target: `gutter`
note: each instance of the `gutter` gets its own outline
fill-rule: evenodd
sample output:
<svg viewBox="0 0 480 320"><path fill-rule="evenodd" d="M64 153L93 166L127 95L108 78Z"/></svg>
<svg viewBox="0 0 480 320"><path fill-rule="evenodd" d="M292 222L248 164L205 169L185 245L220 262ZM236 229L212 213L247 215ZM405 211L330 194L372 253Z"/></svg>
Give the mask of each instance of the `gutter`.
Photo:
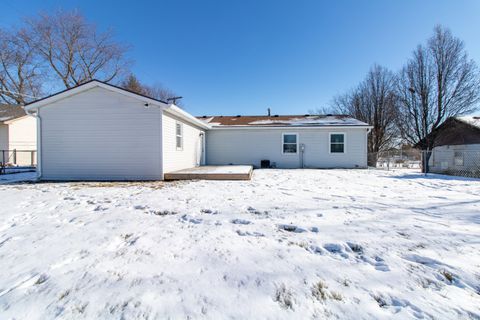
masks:
<svg viewBox="0 0 480 320"><path fill-rule="evenodd" d="M211 125L205 122L198 119L180 108L173 104L171 104L166 108L163 110L174 115L182 119L203 129L207 130L212 129Z"/></svg>
<svg viewBox="0 0 480 320"><path fill-rule="evenodd" d="M341 125L319 126L294 126L290 125L286 126L255 126L247 125L243 126L239 125L240 126L212 126L211 129L214 130L234 130L238 129L243 130L253 130L276 129L289 129L296 130L301 129L299 130L306 129L327 129L325 130L332 129L366 129L370 131L373 127L368 125L347 125L349 126Z"/></svg>

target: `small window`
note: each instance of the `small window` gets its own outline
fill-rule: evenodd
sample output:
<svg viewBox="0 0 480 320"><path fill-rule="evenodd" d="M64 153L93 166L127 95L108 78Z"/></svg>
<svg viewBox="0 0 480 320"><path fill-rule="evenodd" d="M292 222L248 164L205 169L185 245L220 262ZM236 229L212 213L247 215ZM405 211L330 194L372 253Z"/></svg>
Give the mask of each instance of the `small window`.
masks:
<svg viewBox="0 0 480 320"><path fill-rule="evenodd" d="M341 133L331 133L330 136L330 152L333 153L344 153L345 151L345 134Z"/></svg>
<svg viewBox="0 0 480 320"><path fill-rule="evenodd" d="M182 150L183 148L183 124L178 122L176 124L176 149L178 150Z"/></svg>
<svg viewBox="0 0 480 320"><path fill-rule="evenodd" d="M454 154L454 162L455 166L464 166L464 157L463 152L459 151L455 151Z"/></svg>
<svg viewBox="0 0 480 320"><path fill-rule="evenodd" d="M295 154L297 153L298 145L298 138L296 133L288 134L284 133L282 137L283 141L282 140L283 144L282 149L283 154Z"/></svg>

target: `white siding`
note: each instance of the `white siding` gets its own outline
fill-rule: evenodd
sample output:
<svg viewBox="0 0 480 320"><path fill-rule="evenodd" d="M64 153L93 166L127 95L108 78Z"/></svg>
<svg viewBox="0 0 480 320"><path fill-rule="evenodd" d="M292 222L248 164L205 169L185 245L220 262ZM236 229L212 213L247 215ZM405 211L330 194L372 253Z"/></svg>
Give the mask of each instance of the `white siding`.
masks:
<svg viewBox="0 0 480 320"><path fill-rule="evenodd" d="M202 164L202 138L201 133L206 134L203 130L185 121L181 120L168 112L164 112L163 115L162 125L163 131L163 168L165 173L198 166ZM177 150L176 145L176 123L178 122L183 124L183 147L181 150Z"/></svg>
<svg viewBox="0 0 480 320"><path fill-rule="evenodd" d="M26 116L9 123L9 149L11 150L15 149L20 150L36 150L36 119L32 116Z"/></svg>
<svg viewBox="0 0 480 320"><path fill-rule="evenodd" d="M0 150L8 150L8 129L8 125L0 123ZM2 161L2 157L1 159L0 157L0 161ZM0 156L1 157L1 154Z"/></svg>
<svg viewBox="0 0 480 320"><path fill-rule="evenodd" d="M331 168L340 167L344 168L367 167L367 130L363 128L350 128L346 129L322 128L305 129L300 128L270 129L215 129L207 131L207 164L212 165L239 164L249 164L259 167L261 160L269 160L276 163L277 168L297 168L301 167L300 153L293 155L282 154L282 133L298 133L299 144L305 144L304 166L312 168ZM345 154L330 154L329 133L340 132L345 133Z"/></svg>
<svg viewBox="0 0 480 320"><path fill-rule="evenodd" d="M40 109L42 138L41 158L42 178L57 180L127 180L162 179L161 160L161 110L157 107L145 108L141 100L136 99L101 88L97 87L53 103Z"/></svg>

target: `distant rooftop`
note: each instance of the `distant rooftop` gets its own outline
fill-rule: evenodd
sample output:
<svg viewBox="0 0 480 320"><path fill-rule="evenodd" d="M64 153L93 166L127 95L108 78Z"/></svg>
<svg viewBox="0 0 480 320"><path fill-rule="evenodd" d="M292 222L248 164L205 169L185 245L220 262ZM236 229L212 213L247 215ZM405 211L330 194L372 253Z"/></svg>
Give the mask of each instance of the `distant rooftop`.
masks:
<svg viewBox="0 0 480 320"><path fill-rule="evenodd" d="M368 124L346 115L282 115L260 116L247 116L239 115L237 116L208 116L196 117L199 119L213 126L262 126L267 127L282 126L365 126L369 126Z"/></svg>
<svg viewBox="0 0 480 320"><path fill-rule="evenodd" d="M26 115L26 113L22 107L18 105L4 104L0 104L0 122L8 121L11 120L22 117Z"/></svg>
<svg viewBox="0 0 480 320"><path fill-rule="evenodd" d="M480 116L464 116L460 117L455 117L455 119L456 119L463 122L476 127L480 128Z"/></svg>

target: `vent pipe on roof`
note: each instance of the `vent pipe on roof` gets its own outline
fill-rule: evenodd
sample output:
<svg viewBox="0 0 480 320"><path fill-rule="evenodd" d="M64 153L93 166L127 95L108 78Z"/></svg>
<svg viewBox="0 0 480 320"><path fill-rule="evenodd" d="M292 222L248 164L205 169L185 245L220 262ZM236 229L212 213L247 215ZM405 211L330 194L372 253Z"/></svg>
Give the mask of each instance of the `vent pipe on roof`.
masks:
<svg viewBox="0 0 480 320"><path fill-rule="evenodd" d="M269 108L267 108L267 112L269 117L271 116L271 109Z"/></svg>

